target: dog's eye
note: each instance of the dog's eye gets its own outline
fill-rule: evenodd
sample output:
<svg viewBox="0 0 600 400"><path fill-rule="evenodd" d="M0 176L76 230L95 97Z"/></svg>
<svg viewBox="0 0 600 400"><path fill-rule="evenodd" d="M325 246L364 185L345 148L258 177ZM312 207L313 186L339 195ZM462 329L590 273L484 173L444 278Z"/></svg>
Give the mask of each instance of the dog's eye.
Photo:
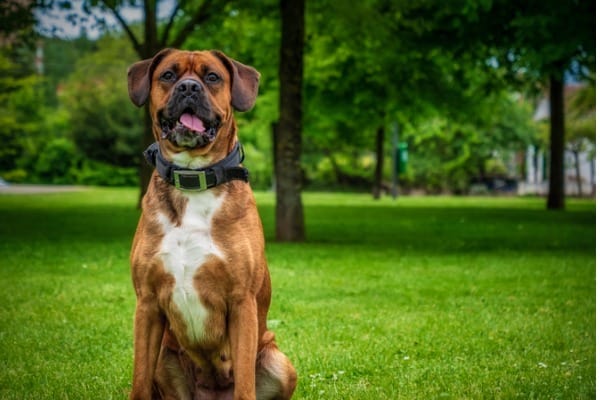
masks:
<svg viewBox="0 0 600 400"><path fill-rule="evenodd" d="M220 81L220 76L215 73L211 72L212 73L208 73L205 77L206 82L211 83L216 83Z"/></svg>
<svg viewBox="0 0 600 400"><path fill-rule="evenodd" d="M174 80L175 80L176 76L175 73L169 70L167 71L165 71L160 77L161 80L164 81L170 82Z"/></svg>

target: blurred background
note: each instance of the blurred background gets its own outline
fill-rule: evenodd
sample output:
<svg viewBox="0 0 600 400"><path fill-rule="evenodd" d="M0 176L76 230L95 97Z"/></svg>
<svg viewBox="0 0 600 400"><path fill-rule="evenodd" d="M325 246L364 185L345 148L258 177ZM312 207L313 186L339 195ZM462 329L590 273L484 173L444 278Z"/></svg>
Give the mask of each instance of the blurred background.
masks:
<svg viewBox="0 0 600 400"><path fill-rule="evenodd" d="M7 183L28 183L127 186L140 185L141 152L151 138L144 126L143 109L135 109L127 96L126 71L131 62L150 57L163 47L194 49L220 49L233 58L257 68L262 74L260 93L255 110L237 116L254 189L271 189L275 184L274 163L280 107L287 107L280 91L289 90L291 71L284 64L302 64L291 83L300 87L301 109L294 118L302 139L295 144L300 171L297 177L303 189L365 191L377 197L389 194L473 194L548 195L551 174L565 185L557 191L576 196L592 196L595 192L595 6L593 1L511 1L471 0L446 2L393 0L345 1L310 0L306 2L181 0L92 1L6 0L0 6L0 140L0 177ZM284 12L287 3L304 7L302 18ZM285 27L301 36L301 42L285 41ZM551 142L551 128L556 129L556 139ZM557 162L550 163L553 147ZM284 59L285 49L295 54ZM552 173L552 163L560 170Z"/></svg>

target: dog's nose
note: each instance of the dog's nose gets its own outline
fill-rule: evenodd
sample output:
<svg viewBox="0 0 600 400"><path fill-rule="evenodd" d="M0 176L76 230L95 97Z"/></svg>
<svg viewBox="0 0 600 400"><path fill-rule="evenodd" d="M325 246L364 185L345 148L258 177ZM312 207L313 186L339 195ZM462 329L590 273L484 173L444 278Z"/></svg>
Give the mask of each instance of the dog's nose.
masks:
<svg viewBox="0 0 600 400"><path fill-rule="evenodd" d="M191 79L187 79L178 83L177 87L177 91L178 91L183 95L187 97L194 95L202 91L202 87L199 82L196 81Z"/></svg>

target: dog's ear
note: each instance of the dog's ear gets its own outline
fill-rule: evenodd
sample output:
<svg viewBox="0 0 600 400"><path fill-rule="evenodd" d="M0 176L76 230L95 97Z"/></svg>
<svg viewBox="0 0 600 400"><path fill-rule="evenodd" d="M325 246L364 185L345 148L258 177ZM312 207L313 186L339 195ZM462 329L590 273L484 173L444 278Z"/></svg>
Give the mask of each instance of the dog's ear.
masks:
<svg viewBox="0 0 600 400"><path fill-rule="evenodd" d="M172 51L172 49L164 49L158 53L152 58L143 60L132 64L128 69L128 90L131 101L137 106L140 107L145 104L149 96L151 85L152 73L156 67L164 57Z"/></svg>
<svg viewBox="0 0 600 400"><path fill-rule="evenodd" d="M228 69L231 75L231 103L234 109L238 111L248 111L254 106L257 96L260 76L259 72L253 68L230 58L221 52L216 50L211 52L220 59Z"/></svg>

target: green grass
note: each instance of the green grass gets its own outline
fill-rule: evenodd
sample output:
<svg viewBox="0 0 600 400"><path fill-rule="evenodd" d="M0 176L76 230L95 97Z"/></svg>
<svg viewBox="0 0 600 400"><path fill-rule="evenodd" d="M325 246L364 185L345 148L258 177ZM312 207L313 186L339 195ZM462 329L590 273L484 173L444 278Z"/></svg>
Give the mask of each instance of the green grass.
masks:
<svg viewBox="0 0 600 400"><path fill-rule="evenodd" d="M365 195L308 193L304 196L308 241L302 244L284 244L273 242L274 199L270 193L256 194L264 222L274 295L268 322L277 335L279 345L294 362L300 377L295 399L590 399L595 397L595 203L569 200L566 212L547 212L542 198L405 198L375 202ZM0 399L124 399L129 391L132 362L132 322L134 296L129 277L128 250L138 215L134 207L137 192L127 189L92 189L82 192L32 196L0 195Z"/></svg>

